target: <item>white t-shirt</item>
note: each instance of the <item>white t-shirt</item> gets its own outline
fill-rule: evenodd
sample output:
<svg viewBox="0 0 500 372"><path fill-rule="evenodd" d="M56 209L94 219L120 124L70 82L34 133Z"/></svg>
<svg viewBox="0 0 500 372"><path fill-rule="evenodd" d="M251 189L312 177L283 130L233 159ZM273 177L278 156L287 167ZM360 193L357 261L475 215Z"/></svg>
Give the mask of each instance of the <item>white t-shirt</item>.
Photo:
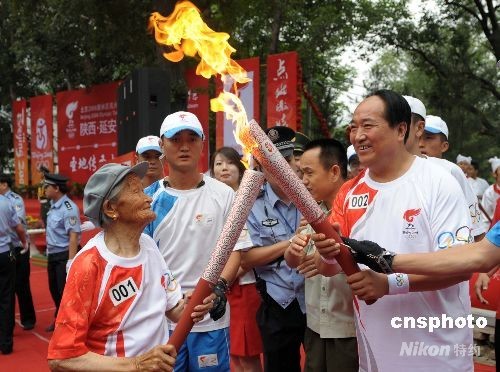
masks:
<svg viewBox="0 0 500 372"><path fill-rule="evenodd" d="M104 240L104 232L100 232L86 244L73 260L68 276L56 323L55 330L49 345L48 359L64 359L76 357L91 351L102 355L128 357L139 355L158 345L167 343L169 335L165 312L173 308L182 297L181 289L164 262L154 242L149 236L142 234L139 241L141 251L135 257L127 258L118 256L109 251Z"/></svg>
<svg viewBox="0 0 500 372"><path fill-rule="evenodd" d="M493 218L498 199L500 198L500 187L496 184L492 184L494 185L489 186L484 193L482 199L481 203L484 209L491 219ZM487 224L489 230L489 221L485 220Z"/></svg>
<svg viewBox="0 0 500 372"><path fill-rule="evenodd" d="M249 234L247 226L246 227L246 223L243 228L236 244L235 243L234 251L247 250L253 246L253 244ZM239 285L251 284L256 282L254 271L251 269L239 277Z"/></svg>
<svg viewBox="0 0 500 372"><path fill-rule="evenodd" d="M468 179L460 167L456 164L445 159L432 157L426 157L426 159L448 170L451 174L458 182L461 189L465 197L469 211L472 223L472 235L477 236L485 233L487 229L484 224L484 217L480 211L478 203L478 199Z"/></svg>
<svg viewBox="0 0 500 372"><path fill-rule="evenodd" d="M340 190L334 204L333 219L342 223L342 233L359 240L371 240L388 249L401 253L433 252L457 244L463 244L471 241L470 227L471 223L463 194L453 177L436 165L416 156L410 169L398 179L385 183L377 183L370 178L369 171L347 184L344 190ZM403 329L391 328L391 318L396 317L440 317L445 314L454 318L467 316L471 312L468 283L463 282L441 290L385 296L372 305L367 305L362 301L355 301L355 307L360 363L360 371L473 371L472 355L455 356L454 345L472 345L472 330L466 328L436 329L431 334L427 328ZM422 342L426 345L442 345L451 347L450 355L436 356L423 355L413 356L402 355L402 347L412 342Z"/></svg>
<svg viewBox="0 0 500 372"><path fill-rule="evenodd" d="M485 180L479 177L475 178L477 179L469 178L468 179L468 180L472 188L476 195L479 199L483 196L484 192L489 186L488 182Z"/></svg>
<svg viewBox="0 0 500 372"><path fill-rule="evenodd" d="M182 287L184 291L193 290L206 267L229 212L234 196L234 191L228 186L208 176L203 176L204 186L189 190L177 190L163 185L163 179L145 189L145 193L153 197L152 209L157 215L157 219L146 227L145 233L152 237L158 246L165 261ZM215 322L207 314L202 321L194 325L192 332L204 332L229 327L229 306L227 306L226 313L222 318ZM171 329L175 328L175 324L169 324Z"/></svg>

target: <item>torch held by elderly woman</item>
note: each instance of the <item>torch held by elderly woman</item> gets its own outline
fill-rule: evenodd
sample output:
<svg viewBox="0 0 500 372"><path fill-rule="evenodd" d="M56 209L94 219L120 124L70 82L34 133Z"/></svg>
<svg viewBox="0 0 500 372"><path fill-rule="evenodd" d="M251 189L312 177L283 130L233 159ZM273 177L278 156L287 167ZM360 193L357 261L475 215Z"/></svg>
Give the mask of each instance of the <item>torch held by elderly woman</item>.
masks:
<svg viewBox="0 0 500 372"><path fill-rule="evenodd" d="M145 226L156 218L150 207L151 199L143 193L141 181L148 168L147 162L132 167L116 164L106 164L90 177L84 191L84 214L97 226L101 226L103 230L90 240L76 256L70 268L53 336L50 341L48 353L49 365L52 370L94 371L109 370L129 370L133 371L148 370L171 371L175 365L176 351L172 345L166 345L169 337L166 316L173 321L179 321L185 305L185 297L171 272L167 267L154 241L142 232ZM210 295L190 313L194 322L199 321L211 309L214 296Z"/></svg>

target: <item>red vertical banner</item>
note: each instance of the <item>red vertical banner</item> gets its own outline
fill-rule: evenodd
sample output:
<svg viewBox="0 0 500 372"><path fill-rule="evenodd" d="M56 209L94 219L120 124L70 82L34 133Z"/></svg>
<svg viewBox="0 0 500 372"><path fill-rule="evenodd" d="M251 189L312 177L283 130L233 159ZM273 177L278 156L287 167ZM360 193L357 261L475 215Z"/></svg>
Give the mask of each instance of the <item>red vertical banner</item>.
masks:
<svg viewBox="0 0 500 372"><path fill-rule="evenodd" d="M51 95L42 95L30 99L31 134L31 181L33 185L38 184L41 180L41 173L39 170L41 165L45 166L49 170L53 171L53 118L52 107L53 101Z"/></svg>
<svg viewBox="0 0 500 372"><path fill-rule="evenodd" d="M267 127L278 126L287 126L297 131L297 113L300 109L297 104L297 80L298 56L296 52L289 52L273 55L269 55L267 59Z"/></svg>
<svg viewBox="0 0 500 372"><path fill-rule="evenodd" d="M245 84L237 84L237 93L239 98L242 102L247 114L248 120L255 119L259 122L260 116L260 108L259 104L260 92L260 62L258 57L235 61L248 72L247 74L251 81ZM226 119L223 112L216 113L216 149L225 146L234 147L241 155L242 151L241 147L236 141L234 135L234 125L231 121ZM234 93L234 81L228 77L223 90ZM223 87L222 82L218 78L216 88L217 95L222 91Z"/></svg>
<svg viewBox="0 0 500 372"><path fill-rule="evenodd" d="M117 127L116 123L117 113L116 90L118 86L117 82L98 85L85 89L61 92L56 95L57 105L58 140L58 152L59 172L71 178L71 182L85 183L94 172L103 165L109 162L117 156Z"/></svg>
<svg viewBox="0 0 500 372"><path fill-rule="evenodd" d="M27 124L26 115L27 103L25 99L12 102L12 118L14 139L13 137L14 157L15 181L16 186L23 185L28 185L29 182L28 177L28 152L27 129Z"/></svg>
<svg viewBox="0 0 500 372"><path fill-rule="evenodd" d="M188 69L185 73L185 78L188 89L187 111L196 115L201 122L205 136L205 143L199 164L200 172L207 172L209 165L209 102L208 85L209 81L201 76L195 74L195 69Z"/></svg>

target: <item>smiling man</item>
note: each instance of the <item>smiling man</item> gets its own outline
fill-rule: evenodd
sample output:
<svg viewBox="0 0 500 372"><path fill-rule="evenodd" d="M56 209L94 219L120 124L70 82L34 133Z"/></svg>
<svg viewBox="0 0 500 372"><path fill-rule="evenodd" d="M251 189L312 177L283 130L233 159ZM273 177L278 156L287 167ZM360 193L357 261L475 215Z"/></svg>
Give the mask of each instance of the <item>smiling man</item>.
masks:
<svg viewBox="0 0 500 372"><path fill-rule="evenodd" d="M405 146L411 121L411 108L402 96L389 90L380 90L365 98L357 107L352 118L350 136L361 163L367 167L366 171L348 182L341 188L334 202L331 221L340 223L343 236L361 240L371 240L383 246L399 247L401 253L438 251L454 244L462 244L470 241L470 218L463 194L452 176L437 165L409 153ZM360 359L360 371L383 371L402 370L409 371L446 370L473 371L472 356L450 355L433 356L425 355L409 356L402 353L404 345L410 342L420 342L424 345L436 345L453 349L456 344L472 345L472 330L467 328L438 329L431 333L421 328L397 329L391 328L391 319L395 316L425 317L446 314L454 318L470 315L470 302L467 283L468 275L442 276L438 277L398 274L385 275L366 270L347 277L354 294L361 300L378 299L376 303L369 305L359 300L355 308ZM316 241L316 247L326 260L332 257L322 244L328 240Z"/></svg>
<svg viewBox="0 0 500 372"><path fill-rule="evenodd" d="M163 121L160 131L161 144L165 158L169 168L169 175L146 188L144 192L153 198L152 208L158 217L144 231L155 240L168 266L184 290L193 290L206 266L228 214L234 197L234 192L230 187L210 177L199 173L198 164L202 151L205 137L201 124L196 116L192 113L180 111L169 115ZM195 371L200 370L229 371L229 315L226 311L226 301L224 293L227 288L227 282L222 278L214 291L218 297L210 316L195 325L184 344L178 351L175 371ZM224 271L220 277L230 279ZM176 324L170 324L170 330L174 329Z"/></svg>

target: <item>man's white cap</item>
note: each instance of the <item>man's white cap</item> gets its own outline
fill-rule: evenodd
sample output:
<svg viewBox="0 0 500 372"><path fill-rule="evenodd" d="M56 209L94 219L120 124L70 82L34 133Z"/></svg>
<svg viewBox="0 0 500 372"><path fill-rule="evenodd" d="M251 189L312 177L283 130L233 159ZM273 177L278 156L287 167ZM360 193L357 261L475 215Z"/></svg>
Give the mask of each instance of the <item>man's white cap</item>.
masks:
<svg viewBox="0 0 500 372"><path fill-rule="evenodd" d="M495 156L495 157L489 159L488 161L490 162L493 174L494 173L495 173L498 167L499 169L500 165L500 159Z"/></svg>
<svg viewBox="0 0 500 372"><path fill-rule="evenodd" d="M142 138L139 140L136 146L136 150L137 154L141 154L149 150L153 150L162 153L162 151L160 145L160 138L156 136L151 135Z"/></svg>
<svg viewBox="0 0 500 372"><path fill-rule="evenodd" d="M472 161L472 157L469 156L469 157L458 154L457 159L457 163L463 162L468 164L470 165Z"/></svg>
<svg viewBox="0 0 500 372"><path fill-rule="evenodd" d="M449 132L448 129L446 122L439 117L440 116L428 115L425 119L425 131L435 134L441 133L445 135L446 139L448 139Z"/></svg>
<svg viewBox="0 0 500 372"><path fill-rule="evenodd" d="M420 115L424 120L426 117L426 109L424 104L418 99L414 97L410 96L403 96L406 100L410 106L411 110L412 113Z"/></svg>
<svg viewBox="0 0 500 372"><path fill-rule="evenodd" d="M350 145L347 149L347 160L349 161L352 156L356 155L356 153L353 145Z"/></svg>
<svg viewBox="0 0 500 372"><path fill-rule="evenodd" d="M183 130L191 130L204 139L204 135L202 126L200 122L197 117L193 114L188 112L180 111L169 115L165 118L161 126L160 133L160 137L164 136L167 138L172 138L174 135Z"/></svg>

